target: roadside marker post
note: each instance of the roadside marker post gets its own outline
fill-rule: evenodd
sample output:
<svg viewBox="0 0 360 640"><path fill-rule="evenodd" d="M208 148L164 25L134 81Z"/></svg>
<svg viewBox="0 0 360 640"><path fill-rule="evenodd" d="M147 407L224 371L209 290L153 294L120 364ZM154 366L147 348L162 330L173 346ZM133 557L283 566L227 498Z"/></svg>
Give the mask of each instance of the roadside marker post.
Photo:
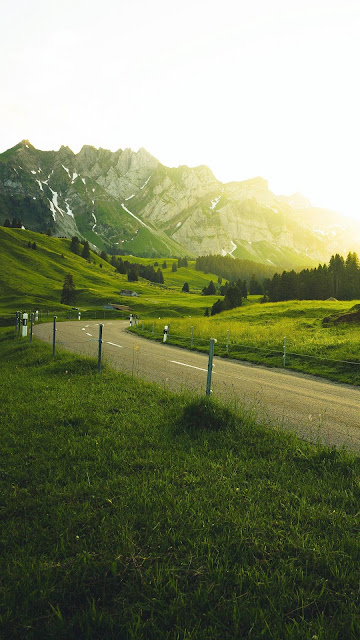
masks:
<svg viewBox="0 0 360 640"><path fill-rule="evenodd" d="M212 371L213 367L214 347L217 340L212 338L210 340L209 352L208 371L207 375L206 394L208 396L210 396L211 392L211 387Z"/></svg>
<svg viewBox="0 0 360 640"><path fill-rule="evenodd" d="M55 357L55 353L56 331L56 322L57 316L54 316L53 321L53 351L52 353L54 359Z"/></svg>
<svg viewBox="0 0 360 640"><path fill-rule="evenodd" d="M39 311L37 310L35 310L35 322L38 322L39 318ZM47 318L48 316L48 311L47 313Z"/></svg>
<svg viewBox="0 0 360 640"><path fill-rule="evenodd" d="M28 318L28 314L25 312L22 317L22 337L26 337L28 328L27 327Z"/></svg>
<svg viewBox="0 0 360 640"><path fill-rule="evenodd" d="M283 365L285 368L286 364L286 336L284 337L283 352Z"/></svg>
<svg viewBox="0 0 360 640"><path fill-rule="evenodd" d="M163 342L164 344L167 340L168 332L168 325L165 325L164 330Z"/></svg>
<svg viewBox="0 0 360 640"><path fill-rule="evenodd" d="M102 346L102 338L103 324L99 324L99 338L98 357L98 373L101 373L101 366Z"/></svg>
<svg viewBox="0 0 360 640"><path fill-rule="evenodd" d="M81 313L79 310L78 315L78 319L80 322L81 317Z"/></svg>
<svg viewBox="0 0 360 640"><path fill-rule="evenodd" d="M132 327L133 320L133 316L134 315L130 314L129 319L129 326Z"/></svg>

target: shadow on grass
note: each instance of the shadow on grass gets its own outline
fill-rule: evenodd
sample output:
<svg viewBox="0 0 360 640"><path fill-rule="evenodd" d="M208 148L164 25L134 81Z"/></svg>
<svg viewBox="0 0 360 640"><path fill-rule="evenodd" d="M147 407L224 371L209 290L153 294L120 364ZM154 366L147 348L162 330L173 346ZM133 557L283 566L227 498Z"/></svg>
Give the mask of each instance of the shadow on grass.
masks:
<svg viewBox="0 0 360 640"><path fill-rule="evenodd" d="M179 432L186 432L192 435L207 432L214 432L234 430L239 422L239 419L234 412L213 398L206 397L202 397L191 400L185 407L182 414L177 421L175 429Z"/></svg>

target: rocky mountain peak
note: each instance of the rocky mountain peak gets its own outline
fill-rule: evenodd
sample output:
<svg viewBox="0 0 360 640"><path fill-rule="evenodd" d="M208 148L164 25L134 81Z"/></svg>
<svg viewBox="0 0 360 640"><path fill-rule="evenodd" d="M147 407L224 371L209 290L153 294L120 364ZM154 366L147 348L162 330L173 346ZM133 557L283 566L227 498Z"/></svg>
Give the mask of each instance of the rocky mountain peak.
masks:
<svg viewBox="0 0 360 640"><path fill-rule="evenodd" d="M266 179L257 177L239 182L220 183L207 166L169 168L163 165L144 148L134 151L128 148L113 151L86 145L75 155L68 146L62 146L59 151L37 151L28 140L24 140L15 147L2 154L0 165L0 214L11 219L15 208L25 227L39 231L46 231L49 227L55 235L77 235L87 239L96 247L115 253L120 250L142 255L179 255L227 254L236 257L275 264L286 267L292 259L295 266L309 265L309 259L327 261L332 253L346 249L358 250L344 223L334 214L312 208L309 202L298 193L286 198L270 192ZM333 226L329 232L329 220Z"/></svg>

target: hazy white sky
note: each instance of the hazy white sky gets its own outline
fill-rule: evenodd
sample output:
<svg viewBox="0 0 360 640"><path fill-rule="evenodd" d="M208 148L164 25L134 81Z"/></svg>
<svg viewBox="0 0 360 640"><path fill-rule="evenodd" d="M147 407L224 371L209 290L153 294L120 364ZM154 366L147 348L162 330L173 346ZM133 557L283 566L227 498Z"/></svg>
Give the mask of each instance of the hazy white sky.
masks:
<svg viewBox="0 0 360 640"><path fill-rule="evenodd" d="M359 190L360 108L360 0L184 0L177 2L170 0L64 0L50 4L44 0L3 1L1 9L0 66L1 89L0 108L0 152L27 138L39 149L58 149L63 143L77 152L84 143L111 149L144 147L164 164L170 166L207 164L221 181L241 180L260 175L268 179L270 188L276 193L290 194L299 190L313 202L360 218Z"/></svg>

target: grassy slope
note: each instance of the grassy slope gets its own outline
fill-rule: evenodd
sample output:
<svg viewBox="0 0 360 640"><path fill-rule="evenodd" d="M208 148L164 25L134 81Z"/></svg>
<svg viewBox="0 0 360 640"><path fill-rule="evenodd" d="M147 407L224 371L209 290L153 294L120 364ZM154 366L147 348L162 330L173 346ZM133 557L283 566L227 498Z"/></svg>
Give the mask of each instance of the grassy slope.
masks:
<svg viewBox="0 0 360 640"><path fill-rule="evenodd" d="M175 395L106 369L98 376L95 362L59 352L53 361L48 345L16 339L10 330L0 330L1 382L0 386L1 420L2 569L0 574L2 638L70 640L74 638L204 640L246 638L352 640L359 638L358 596L360 551L358 532L360 458L299 442L295 437L256 426L249 417L235 413L223 406Z"/></svg>
<svg viewBox="0 0 360 640"><path fill-rule="evenodd" d="M214 298L210 301L200 295L202 287L207 285L211 279L216 280L216 276L211 274L202 274L192 269L183 268L173 275L171 269L172 260L168 261L169 268L164 271L165 286L157 287L144 280L134 283L128 283L126 276L115 273L113 267L92 253L90 264L69 251L70 240L50 237L26 230L8 229L0 227L0 285L2 294L0 304L1 311L14 311L18 308L37 307L59 312L61 306L59 302L65 273L73 273L77 294L76 306L83 309L101 307L109 302L129 303L136 312L152 316L158 316L167 313L178 315L190 315L203 314L206 307L212 305ZM119 293L122 288L135 290L142 295L137 299L120 297ZM187 296L181 293L181 289L186 279L197 295ZM129 258L134 261L153 264L154 259ZM29 241L38 245L36 250L29 249L27 245ZM158 259L160 266L164 259ZM168 283L173 289L166 289Z"/></svg>
<svg viewBox="0 0 360 640"><path fill-rule="evenodd" d="M217 337L216 354L226 355L226 337L229 330L229 356L275 366L282 366L283 338L287 337L287 367L354 384L360 384L360 360L358 356L360 329L357 325L322 327L321 320L335 311L345 311L356 302L296 301L263 305L258 302L259 298L249 297L250 302L237 309L209 318L203 318L206 307L210 308L218 296L201 296L201 290L212 280L217 282L217 275L197 272L192 261L174 273L171 268L174 259L166 259L167 269L163 270L165 285L158 286L143 280L129 284L126 277L114 272L114 268L93 253L90 264L69 251L70 240L54 238L24 230L0 228L0 283L1 293L0 310L14 312L18 308L30 310L36 308L53 311L61 318L61 309L69 309L59 304L64 275L69 272L73 274L78 295L76 304L81 310L101 309L109 302L126 304L142 318L151 318L148 328L152 333L152 318L160 319L155 329L162 340L164 321L171 321L170 341L189 346L192 325L194 329L194 347L208 349L209 337ZM135 290L141 295L137 298L119 296L122 288ZM130 256L128 260L153 265L156 259L143 259ZM180 292L185 281L189 283L191 294ZM331 362L334 360L359 362L359 365ZM37 243L37 250L28 249L28 241ZM163 259L158 257L157 261L161 269ZM302 357L291 355L302 353ZM315 357L329 360L315 360Z"/></svg>
<svg viewBox="0 0 360 640"><path fill-rule="evenodd" d="M170 342L188 347L193 326L193 347L199 349L208 350L210 336L216 338L215 354L273 366L283 366L283 346L285 335L287 351L286 367L353 384L360 385L360 360L358 347L360 339L360 327L356 324L332 326L322 326L322 319L337 311L345 311L359 301L297 301L261 304L257 296L250 296L251 302L233 310L209 318L199 317L171 319L171 327ZM162 339L164 319L155 323L155 338ZM145 323L145 334L152 338L152 323ZM227 331L229 338L228 354L226 353Z"/></svg>

